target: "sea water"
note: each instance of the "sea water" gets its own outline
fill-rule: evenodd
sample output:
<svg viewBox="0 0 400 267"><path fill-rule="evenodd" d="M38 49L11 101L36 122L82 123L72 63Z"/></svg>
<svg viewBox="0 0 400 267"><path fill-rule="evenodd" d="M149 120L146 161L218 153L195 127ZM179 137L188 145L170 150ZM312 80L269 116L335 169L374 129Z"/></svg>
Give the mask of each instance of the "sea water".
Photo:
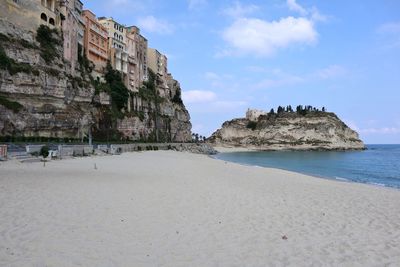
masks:
<svg viewBox="0 0 400 267"><path fill-rule="evenodd" d="M315 176L340 180L371 184L381 186L400 188L400 145L367 145L368 150L360 151L282 151L260 152L246 152L220 153L215 156L219 159L249 165L277 168Z"/></svg>

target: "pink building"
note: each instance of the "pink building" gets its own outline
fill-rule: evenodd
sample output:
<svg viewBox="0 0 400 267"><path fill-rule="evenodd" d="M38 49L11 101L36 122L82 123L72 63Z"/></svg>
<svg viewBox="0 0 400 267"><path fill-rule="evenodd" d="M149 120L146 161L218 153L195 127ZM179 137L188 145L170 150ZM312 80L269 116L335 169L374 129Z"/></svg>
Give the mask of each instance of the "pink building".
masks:
<svg viewBox="0 0 400 267"><path fill-rule="evenodd" d="M64 59L71 63L71 72L73 75L76 73L76 69L78 62L78 54L83 55L83 51L84 29L85 25L84 21L82 17L82 11L83 5L80 0L60 0L60 11L62 15L62 27L64 43Z"/></svg>

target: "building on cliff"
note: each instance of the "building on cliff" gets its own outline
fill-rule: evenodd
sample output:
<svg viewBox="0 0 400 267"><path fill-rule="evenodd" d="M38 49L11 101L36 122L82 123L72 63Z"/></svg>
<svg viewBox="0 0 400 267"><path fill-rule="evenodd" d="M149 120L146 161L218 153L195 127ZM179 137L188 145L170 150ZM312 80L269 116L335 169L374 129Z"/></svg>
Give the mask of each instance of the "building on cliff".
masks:
<svg viewBox="0 0 400 267"><path fill-rule="evenodd" d="M164 97L168 95L169 95L168 79L169 77L168 73L167 62L168 60L166 56L162 54L157 50L152 48L148 48L147 50L148 58L148 67L157 75L160 82L158 85L159 86L159 90L160 96Z"/></svg>
<svg viewBox="0 0 400 267"><path fill-rule="evenodd" d="M98 20L100 24L101 24L107 29L108 33L108 43L109 59L111 64L113 68L122 73L124 80L125 80L128 73L128 55L126 41L126 31L125 27L117 22L111 18L100 17Z"/></svg>
<svg viewBox="0 0 400 267"><path fill-rule="evenodd" d="M76 67L78 63L78 54L83 55L85 23L82 16L83 3L79 0L60 0L59 5L60 11L62 15L62 26L64 59L68 61L71 65L71 74L75 75L76 71Z"/></svg>
<svg viewBox="0 0 400 267"><path fill-rule="evenodd" d="M60 14L56 0L0 0L0 18L5 20L26 31L35 32L39 26L43 24L52 28L59 28L61 24L61 18Z"/></svg>
<svg viewBox="0 0 400 267"><path fill-rule="evenodd" d="M135 26L131 26L126 28L127 43L128 59L128 66L127 87L130 91L134 92L138 92L143 82L147 80L147 53L148 43L147 39L140 34L140 29Z"/></svg>
<svg viewBox="0 0 400 267"><path fill-rule="evenodd" d="M191 129L190 116L182 101L179 82L173 79L167 68L167 57L155 50L151 50L155 56L149 61L148 54L148 42L136 26L126 27L111 19L101 18L97 21L95 15L89 11L83 12L82 1L76 0L0 0L0 53L6 64L0 64L0 136L10 140L43 140L41 138L81 140L91 135L96 140L166 141L183 142L191 140ZM87 71L85 59L77 56L84 51L87 58L94 63L93 76L104 78L104 66L109 60L113 68L119 71L128 90L128 105L115 112L110 92L114 89L95 82ZM37 38L37 31L40 25L47 25L51 30L44 28L40 29L48 38ZM157 77L152 76L151 83L142 83L149 80L149 62L151 62ZM123 89L121 95L125 96L127 92Z"/></svg>
<svg viewBox="0 0 400 267"><path fill-rule="evenodd" d="M246 112L246 119L250 120L251 121L257 121L260 116L263 115L267 115L267 112L260 110L255 109L251 109L249 108Z"/></svg>
<svg viewBox="0 0 400 267"><path fill-rule="evenodd" d="M84 10L82 14L83 14L85 25L84 48L86 57L92 62L94 63L94 69L92 75L96 78L102 80L105 73L105 68L107 64L108 58L108 33L107 29L101 24L97 21L96 15L89 10Z"/></svg>

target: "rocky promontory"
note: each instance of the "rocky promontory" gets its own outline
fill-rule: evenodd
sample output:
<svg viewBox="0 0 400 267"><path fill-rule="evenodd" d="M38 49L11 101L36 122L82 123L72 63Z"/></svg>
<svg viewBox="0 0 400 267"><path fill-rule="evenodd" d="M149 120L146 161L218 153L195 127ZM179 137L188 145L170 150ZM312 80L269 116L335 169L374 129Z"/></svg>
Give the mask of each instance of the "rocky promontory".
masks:
<svg viewBox="0 0 400 267"><path fill-rule="evenodd" d="M272 109L269 113L256 110L248 110L245 118L239 118L224 122L222 128L213 133L208 141L215 146L237 148L245 148L253 150L360 150L365 149L365 145L359 138L358 133L351 129L332 112L326 112L324 108L321 111L310 106L303 107L299 105L295 112L289 105L287 108L279 107L276 113Z"/></svg>

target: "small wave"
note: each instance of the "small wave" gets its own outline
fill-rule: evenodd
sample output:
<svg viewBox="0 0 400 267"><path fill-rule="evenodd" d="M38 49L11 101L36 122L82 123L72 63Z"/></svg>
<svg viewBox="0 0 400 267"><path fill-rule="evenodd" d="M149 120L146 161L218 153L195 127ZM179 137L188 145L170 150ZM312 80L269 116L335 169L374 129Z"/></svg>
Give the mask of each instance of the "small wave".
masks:
<svg viewBox="0 0 400 267"><path fill-rule="evenodd" d="M367 182L367 184L379 186L386 187L387 185L386 184L371 182Z"/></svg>
<svg viewBox="0 0 400 267"><path fill-rule="evenodd" d="M335 176L335 178L336 180L349 182L352 180L345 178Z"/></svg>

